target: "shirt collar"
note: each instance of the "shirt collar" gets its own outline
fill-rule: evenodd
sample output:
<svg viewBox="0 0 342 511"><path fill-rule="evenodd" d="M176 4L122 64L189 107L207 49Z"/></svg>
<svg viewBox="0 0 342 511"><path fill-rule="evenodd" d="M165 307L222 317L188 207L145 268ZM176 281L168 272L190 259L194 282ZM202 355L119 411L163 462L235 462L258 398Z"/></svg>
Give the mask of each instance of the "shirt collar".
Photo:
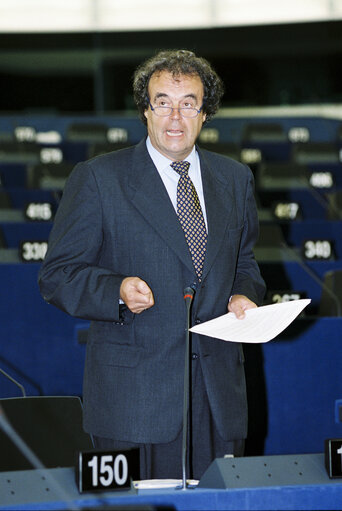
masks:
<svg viewBox="0 0 342 511"><path fill-rule="evenodd" d="M169 167L172 162L173 161L163 155L153 146L151 142L150 137L147 137L146 143L147 149L155 165L159 172ZM191 166L194 168L197 162L196 157L196 150L195 145L190 153L185 160L189 162Z"/></svg>

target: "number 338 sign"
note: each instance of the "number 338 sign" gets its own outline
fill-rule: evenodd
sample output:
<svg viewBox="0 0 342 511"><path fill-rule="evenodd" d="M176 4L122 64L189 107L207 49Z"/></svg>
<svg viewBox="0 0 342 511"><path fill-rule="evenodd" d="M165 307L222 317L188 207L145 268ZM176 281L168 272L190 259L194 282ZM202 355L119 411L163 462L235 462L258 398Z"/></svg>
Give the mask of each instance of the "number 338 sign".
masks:
<svg viewBox="0 0 342 511"><path fill-rule="evenodd" d="M79 454L78 466L77 474L79 491L82 492L111 490L125 490L130 489L132 480L139 479L139 449L133 449L131 450L118 452L108 451L88 451Z"/></svg>

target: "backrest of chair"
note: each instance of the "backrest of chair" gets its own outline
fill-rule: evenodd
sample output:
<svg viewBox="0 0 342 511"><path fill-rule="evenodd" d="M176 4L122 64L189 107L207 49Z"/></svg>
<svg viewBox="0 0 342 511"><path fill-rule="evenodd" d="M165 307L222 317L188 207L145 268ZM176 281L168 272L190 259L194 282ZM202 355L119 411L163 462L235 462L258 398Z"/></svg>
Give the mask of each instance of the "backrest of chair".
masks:
<svg viewBox="0 0 342 511"><path fill-rule="evenodd" d="M333 270L325 273L324 278L324 287L322 288L322 292L319 307L319 316L341 316L342 306L342 270Z"/></svg>
<svg viewBox="0 0 342 511"><path fill-rule="evenodd" d="M96 156L97 156L118 150L123 149L132 145L130 142L111 142L105 141L107 142L94 142L89 144L87 156L90 159Z"/></svg>
<svg viewBox="0 0 342 511"><path fill-rule="evenodd" d="M10 209L12 206L11 202L10 197L7 191L3 190L0 190L0 209Z"/></svg>
<svg viewBox="0 0 342 511"><path fill-rule="evenodd" d="M199 141L199 148L204 149L214 152L227 156L235 160L240 161L241 155L241 148L239 144L226 142L209 142Z"/></svg>
<svg viewBox="0 0 342 511"><path fill-rule="evenodd" d="M285 242L284 236L280 225L274 222L275 223L264 223L260 224L260 228L259 237L256 246L261 247L282 247Z"/></svg>
<svg viewBox="0 0 342 511"><path fill-rule="evenodd" d="M309 188L308 170L306 166L293 163L281 163L263 163L260 167L257 178L257 189L270 189L274 188L279 189L292 189Z"/></svg>
<svg viewBox="0 0 342 511"><path fill-rule="evenodd" d="M39 164L28 166L27 171L27 187L30 189L63 190L65 183L73 168L73 164L63 162L58 164Z"/></svg>
<svg viewBox="0 0 342 511"><path fill-rule="evenodd" d="M8 420L16 432L24 441L47 468L75 466L76 451L89 450L93 448L91 437L82 429L82 405L79 397L69 396L33 397L0 399L0 406ZM33 468L25 457L3 431L0 431L0 471L25 470Z"/></svg>
<svg viewBox="0 0 342 511"><path fill-rule="evenodd" d="M255 143L270 142L287 142L287 136L282 125L278 123L274 123L250 122L252 123L247 123L243 130L242 136L242 140L245 142Z"/></svg>
<svg viewBox="0 0 342 511"><path fill-rule="evenodd" d="M315 163L327 164L328 163L339 163L339 151L337 145L333 143L319 142L309 142L305 143L298 143L293 145L291 158L294 163L308 165Z"/></svg>
<svg viewBox="0 0 342 511"><path fill-rule="evenodd" d="M106 142L107 138L108 126L102 123L84 122L76 122L70 124L67 129L67 140L72 141L100 142Z"/></svg>

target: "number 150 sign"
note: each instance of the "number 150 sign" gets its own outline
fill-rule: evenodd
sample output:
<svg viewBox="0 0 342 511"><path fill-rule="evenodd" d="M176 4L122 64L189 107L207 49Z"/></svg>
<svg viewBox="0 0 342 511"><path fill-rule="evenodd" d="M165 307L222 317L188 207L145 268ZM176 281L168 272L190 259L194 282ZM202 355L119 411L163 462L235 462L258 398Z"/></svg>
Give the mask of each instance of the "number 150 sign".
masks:
<svg viewBox="0 0 342 511"><path fill-rule="evenodd" d="M139 479L139 449L133 449L131 450L118 452L106 451L88 451L79 454L78 466L77 469L78 485L80 493L87 492L110 490L124 490L131 489L132 480Z"/></svg>

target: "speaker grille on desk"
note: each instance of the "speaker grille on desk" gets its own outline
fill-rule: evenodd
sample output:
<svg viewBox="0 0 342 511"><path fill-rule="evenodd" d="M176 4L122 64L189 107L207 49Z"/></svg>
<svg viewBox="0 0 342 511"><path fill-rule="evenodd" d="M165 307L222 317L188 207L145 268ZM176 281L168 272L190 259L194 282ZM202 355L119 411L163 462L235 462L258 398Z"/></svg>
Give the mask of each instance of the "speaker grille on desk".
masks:
<svg viewBox="0 0 342 511"><path fill-rule="evenodd" d="M330 480L325 469L323 454L305 454L303 455L290 455L268 456L237 458L218 458L214 460L202 477L198 486L200 488L211 488L220 489L277 486L316 484L329 484Z"/></svg>

